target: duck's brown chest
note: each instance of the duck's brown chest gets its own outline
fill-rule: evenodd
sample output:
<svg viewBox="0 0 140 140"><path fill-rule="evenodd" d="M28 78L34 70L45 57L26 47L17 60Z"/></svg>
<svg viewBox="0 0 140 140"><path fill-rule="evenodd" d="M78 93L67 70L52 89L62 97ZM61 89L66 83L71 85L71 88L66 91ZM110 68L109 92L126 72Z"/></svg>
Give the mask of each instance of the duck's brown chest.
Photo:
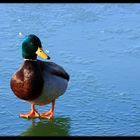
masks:
<svg viewBox="0 0 140 140"><path fill-rule="evenodd" d="M12 90L17 97L24 100L33 100L40 96L41 92L43 88L43 83L44 83L41 72L40 68L37 62L35 61L25 61L23 65L13 76L10 82L10 85Z"/></svg>

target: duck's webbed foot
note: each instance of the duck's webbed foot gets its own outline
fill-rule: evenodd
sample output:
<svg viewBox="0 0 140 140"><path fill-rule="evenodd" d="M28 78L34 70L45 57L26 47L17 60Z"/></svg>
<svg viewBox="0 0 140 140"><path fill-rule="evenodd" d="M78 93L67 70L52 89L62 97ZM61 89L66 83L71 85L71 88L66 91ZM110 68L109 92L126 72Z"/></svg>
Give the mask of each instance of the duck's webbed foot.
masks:
<svg viewBox="0 0 140 140"><path fill-rule="evenodd" d="M40 113L40 118L45 119L52 119L54 115L54 110L55 100L53 100L52 103L52 108L49 110L51 111Z"/></svg>
<svg viewBox="0 0 140 140"><path fill-rule="evenodd" d="M40 116L38 112L36 111L35 106L33 103L31 107L31 112L29 112L22 114L19 115L20 117L30 119L34 118L38 118Z"/></svg>
<svg viewBox="0 0 140 140"><path fill-rule="evenodd" d="M52 109L48 112L46 112L40 113L40 118L46 119L50 119L53 118L54 114L52 111Z"/></svg>

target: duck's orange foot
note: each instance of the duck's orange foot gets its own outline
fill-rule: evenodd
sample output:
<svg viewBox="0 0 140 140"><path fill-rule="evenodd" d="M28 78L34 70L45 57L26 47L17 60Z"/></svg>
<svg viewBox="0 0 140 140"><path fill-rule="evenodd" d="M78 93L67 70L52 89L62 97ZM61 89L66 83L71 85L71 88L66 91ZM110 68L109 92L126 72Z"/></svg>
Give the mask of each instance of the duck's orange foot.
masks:
<svg viewBox="0 0 140 140"><path fill-rule="evenodd" d="M19 115L20 117L29 119L36 118L40 117L39 113L34 111L35 112L29 112L22 114Z"/></svg>
<svg viewBox="0 0 140 140"><path fill-rule="evenodd" d="M46 112L40 113L40 118L45 119L52 119L54 115L52 111L48 111L50 112Z"/></svg>

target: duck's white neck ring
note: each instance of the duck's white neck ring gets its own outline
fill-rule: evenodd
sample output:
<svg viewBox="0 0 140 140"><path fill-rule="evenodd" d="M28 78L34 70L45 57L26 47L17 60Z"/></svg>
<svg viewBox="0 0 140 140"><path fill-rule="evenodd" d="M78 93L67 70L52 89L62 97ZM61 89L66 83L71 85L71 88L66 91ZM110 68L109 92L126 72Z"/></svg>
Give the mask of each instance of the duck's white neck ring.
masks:
<svg viewBox="0 0 140 140"><path fill-rule="evenodd" d="M32 59L24 59L25 62L26 60L29 61L38 61L35 59L36 60Z"/></svg>

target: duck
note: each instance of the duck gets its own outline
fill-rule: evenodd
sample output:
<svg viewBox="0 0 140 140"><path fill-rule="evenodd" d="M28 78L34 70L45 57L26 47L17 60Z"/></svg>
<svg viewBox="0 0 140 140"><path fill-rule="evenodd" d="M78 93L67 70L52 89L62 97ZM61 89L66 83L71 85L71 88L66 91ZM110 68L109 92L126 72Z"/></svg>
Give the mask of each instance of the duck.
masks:
<svg viewBox="0 0 140 140"><path fill-rule="evenodd" d="M20 66L18 70L13 74L10 80L10 86L12 91L16 97L27 102L31 104L31 111L26 113L23 113L19 114L20 117L29 119L40 118L46 119L50 119L54 117L55 100L59 98L58 97L63 95L66 92L70 78L69 74L66 71L63 67L49 60L51 58L50 57L43 49L41 41L37 36L33 34L30 34L26 36L22 42L21 46L20 46L22 50L22 56L24 61ZM37 106L35 105L42 106L49 104L51 103L51 106L50 110L45 112L39 113L35 107ZM37 59L38 56L44 60L41 60Z"/></svg>

